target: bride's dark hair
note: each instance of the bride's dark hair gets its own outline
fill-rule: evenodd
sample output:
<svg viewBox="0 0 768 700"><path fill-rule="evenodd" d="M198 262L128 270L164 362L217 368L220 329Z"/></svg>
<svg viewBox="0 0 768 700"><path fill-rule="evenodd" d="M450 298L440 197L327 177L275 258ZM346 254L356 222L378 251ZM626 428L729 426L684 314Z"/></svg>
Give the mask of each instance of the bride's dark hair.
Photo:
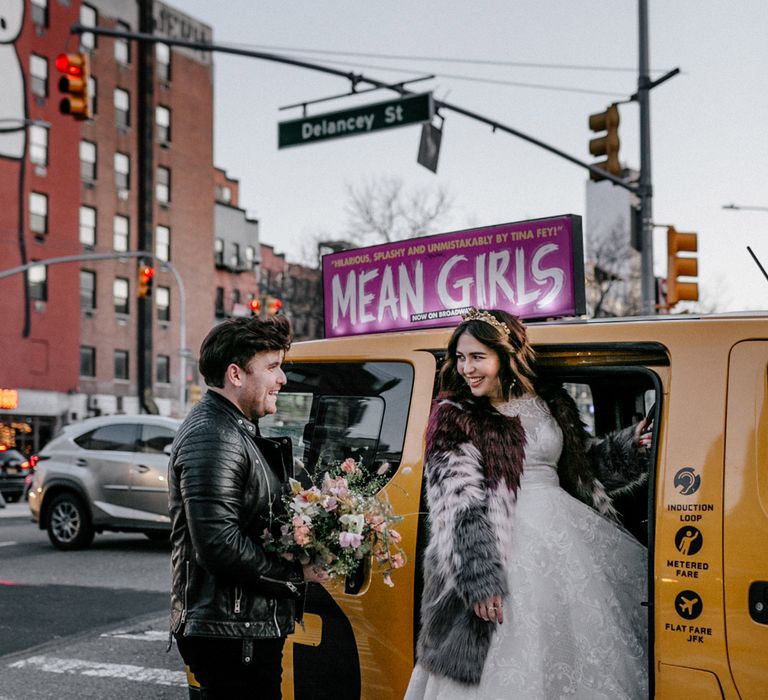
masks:
<svg viewBox="0 0 768 700"><path fill-rule="evenodd" d="M483 320L477 317L481 312L473 318L463 320L454 331L448 343L447 357L440 373L440 391L467 396L471 394L467 382L458 374L456 357L458 341L464 333L468 333L481 343L496 353L500 361L499 376L503 398L511 398L534 392L533 383L536 377L534 368L535 362L535 352L529 342L525 327L518 317L502 310L494 309L486 312L499 322L497 326L489 320Z"/></svg>

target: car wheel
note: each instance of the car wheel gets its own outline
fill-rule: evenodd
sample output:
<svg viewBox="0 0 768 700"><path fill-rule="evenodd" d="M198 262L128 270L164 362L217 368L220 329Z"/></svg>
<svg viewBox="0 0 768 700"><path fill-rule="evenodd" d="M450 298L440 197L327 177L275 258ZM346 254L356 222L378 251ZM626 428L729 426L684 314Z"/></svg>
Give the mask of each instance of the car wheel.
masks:
<svg viewBox="0 0 768 700"><path fill-rule="evenodd" d="M54 498L49 510L47 531L51 542L56 548L63 550L74 550L86 548L90 545L94 537L94 530L90 521L90 516L82 500L77 496L71 493L62 493Z"/></svg>
<svg viewBox="0 0 768 700"><path fill-rule="evenodd" d="M4 498L7 503L14 503L18 501L19 499L19 495L14 493L15 494L4 494Z"/></svg>

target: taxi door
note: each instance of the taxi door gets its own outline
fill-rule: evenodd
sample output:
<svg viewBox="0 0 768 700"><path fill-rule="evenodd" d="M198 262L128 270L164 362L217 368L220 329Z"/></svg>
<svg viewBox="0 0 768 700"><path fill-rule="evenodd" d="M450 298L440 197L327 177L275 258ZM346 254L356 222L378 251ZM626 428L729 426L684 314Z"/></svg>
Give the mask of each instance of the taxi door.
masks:
<svg viewBox="0 0 768 700"><path fill-rule="evenodd" d="M765 698L768 687L768 545L768 411L768 341L746 341L734 345L729 362L724 487L724 580L727 651L732 676L741 698Z"/></svg>

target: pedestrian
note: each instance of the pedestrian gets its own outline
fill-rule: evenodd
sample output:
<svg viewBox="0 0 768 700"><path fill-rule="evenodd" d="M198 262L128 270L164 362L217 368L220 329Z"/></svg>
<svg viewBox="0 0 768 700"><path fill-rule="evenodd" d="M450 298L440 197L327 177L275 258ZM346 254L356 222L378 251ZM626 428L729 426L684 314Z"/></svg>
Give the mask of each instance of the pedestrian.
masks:
<svg viewBox="0 0 768 700"><path fill-rule="evenodd" d="M470 310L453 333L439 380L441 392L435 401L427 429L425 467L430 537L425 553L421 621L416 664L405 700L523 700L648 698L645 607L647 553L645 547L612 519L616 511L595 470L603 454L611 463L601 465L612 484L629 488L647 478L645 421L614 434L592 448L574 402L560 384L549 384L535 377L535 354L519 319L503 311Z"/></svg>
<svg viewBox="0 0 768 700"><path fill-rule="evenodd" d="M308 582L328 580L325 573L264 551L261 536L281 507L281 492L292 472L291 440L260 437L257 419L276 412L277 394L287 381L281 365L292 341L290 324L284 315L270 319L238 318L227 320L212 329L201 345L199 368L209 390L182 423L171 450L169 477L172 555L171 629L183 659L201 686L202 698L280 698L282 652L285 639L300 616Z"/></svg>

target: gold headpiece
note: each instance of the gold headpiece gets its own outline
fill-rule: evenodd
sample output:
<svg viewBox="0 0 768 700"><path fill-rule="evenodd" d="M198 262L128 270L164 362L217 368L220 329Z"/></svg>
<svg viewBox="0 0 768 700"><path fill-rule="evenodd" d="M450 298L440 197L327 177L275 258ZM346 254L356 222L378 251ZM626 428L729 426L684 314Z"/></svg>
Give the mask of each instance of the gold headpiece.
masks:
<svg viewBox="0 0 768 700"><path fill-rule="evenodd" d="M462 316L463 321L467 321L478 320L489 324L507 336L510 336L510 330L506 323L500 321L494 316L487 311L481 311L473 307L469 311Z"/></svg>

